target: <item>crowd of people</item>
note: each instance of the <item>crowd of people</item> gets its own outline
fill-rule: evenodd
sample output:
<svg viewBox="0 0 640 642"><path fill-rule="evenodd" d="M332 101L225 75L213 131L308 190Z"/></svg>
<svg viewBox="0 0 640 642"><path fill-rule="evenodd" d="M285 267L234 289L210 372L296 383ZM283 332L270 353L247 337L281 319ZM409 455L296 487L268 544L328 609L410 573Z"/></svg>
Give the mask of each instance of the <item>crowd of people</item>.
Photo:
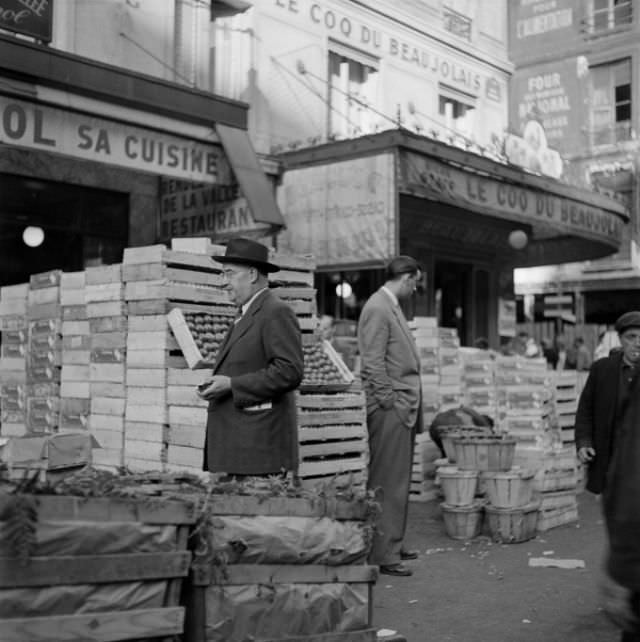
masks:
<svg viewBox="0 0 640 642"><path fill-rule="evenodd" d="M539 343L525 331L519 332L517 336L511 339L507 339L501 344L500 353L506 355L517 355L529 358L545 357L549 370L575 370L585 372L589 371L593 362L598 359L608 355L611 350L619 348L620 344L617 332L609 329L600 334L598 344L593 352L588 348L583 337L578 335L573 341L568 341L566 335L558 334L554 339L542 338ZM488 342L483 337L474 342L475 347L482 349L488 349Z"/></svg>

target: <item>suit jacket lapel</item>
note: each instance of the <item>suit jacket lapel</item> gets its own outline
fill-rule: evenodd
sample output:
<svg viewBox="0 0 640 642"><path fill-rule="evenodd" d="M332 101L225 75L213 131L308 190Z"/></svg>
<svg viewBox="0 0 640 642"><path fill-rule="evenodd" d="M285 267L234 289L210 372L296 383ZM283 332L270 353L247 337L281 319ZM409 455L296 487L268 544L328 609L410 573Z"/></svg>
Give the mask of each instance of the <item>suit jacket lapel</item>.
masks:
<svg viewBox="0 0 640 642"><path fill-rule="evenodd" d="M417 362L419 363L419 356L414 339L405 317L399 305L395 305L392 301L389 301L392 311L406 336ZM386 298L389 299L389 297L385 295Z"/></svg>
<svg viewBox="0 0 640 642"><path fill-rule="evenodd" d="M214 373L220 365L233 345L251 328L252 318L261 308L265 299L269 292L267 289L259 295L252 303L246 312L230 329L218 353L214 367Z"/></svg>

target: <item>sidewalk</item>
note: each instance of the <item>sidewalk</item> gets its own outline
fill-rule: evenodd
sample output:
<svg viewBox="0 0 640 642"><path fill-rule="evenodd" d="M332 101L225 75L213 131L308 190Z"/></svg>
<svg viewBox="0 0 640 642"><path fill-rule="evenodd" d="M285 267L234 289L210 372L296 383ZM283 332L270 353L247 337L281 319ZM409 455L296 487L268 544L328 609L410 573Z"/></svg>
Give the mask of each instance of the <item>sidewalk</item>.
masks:
<svg viewBox="0 0 640 642"><path fill-rule="evenodd" d="M410 509L407 546L420 552L420 558L410 564L415 573L410 579L381 575L374 590L374 623L376 627L395 630L411 642L558 642L573 640L583 642L618 642L620 635L598 606L597 581L604 548L604 529L598 499L586 492L579 496L580 522L550 530L527 542L508 545L494 544L486 536L467 542L450 539L445 534L437 502L412 503ZM528 557L571 558L585 560L586 569L529 568Z"/></svg>

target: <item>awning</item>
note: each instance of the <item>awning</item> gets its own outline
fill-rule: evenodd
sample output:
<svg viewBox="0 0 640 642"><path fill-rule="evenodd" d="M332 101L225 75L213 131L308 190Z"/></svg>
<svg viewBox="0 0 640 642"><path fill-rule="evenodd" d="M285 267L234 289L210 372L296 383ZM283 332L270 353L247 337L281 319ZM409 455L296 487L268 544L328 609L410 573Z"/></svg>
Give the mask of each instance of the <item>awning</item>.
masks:
<svg viewBox="0 0 640 642"><path fill-rule="evenodd" d="M282 227L285 223L284 219L276 202L274 191L260 165L255 151L245 130L220 124L216 124L215 128L237 180L250 208L256 222L276 227Z"/></svg>
<svg viewBox="0 0 640 642"><path fill-rule="evenodd" d="M214 20L220 18L230 17L245 11L251 7L251 3L245 0L212 0L211 7L211 19Z"/></svg>

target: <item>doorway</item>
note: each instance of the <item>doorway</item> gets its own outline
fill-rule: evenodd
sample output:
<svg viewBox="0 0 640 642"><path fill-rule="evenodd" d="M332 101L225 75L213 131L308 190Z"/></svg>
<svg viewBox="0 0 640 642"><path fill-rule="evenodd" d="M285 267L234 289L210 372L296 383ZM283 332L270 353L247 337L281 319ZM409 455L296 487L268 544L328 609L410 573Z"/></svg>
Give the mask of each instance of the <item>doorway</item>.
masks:
<svg viewBox="0 0 640 642"><path fill-rule="evenodd" d="M470 326L469 314L471 307L471 284L473 269L472 264L440 260L436 260L434 268L434 285L435 311L439 326L457 329L461 344L470 346L471 337L469 336Z"/></svg>
<svg viewBox="0 0 640 642"><path fill-rule="evenodd" d="M491 332L490 325L491 273L490 269L477 264L436 259L434 263L434 284L433 288L435 311L439 326L457 329L461 345L472 346L477 339L482 338L489 339Z"/></svg>

